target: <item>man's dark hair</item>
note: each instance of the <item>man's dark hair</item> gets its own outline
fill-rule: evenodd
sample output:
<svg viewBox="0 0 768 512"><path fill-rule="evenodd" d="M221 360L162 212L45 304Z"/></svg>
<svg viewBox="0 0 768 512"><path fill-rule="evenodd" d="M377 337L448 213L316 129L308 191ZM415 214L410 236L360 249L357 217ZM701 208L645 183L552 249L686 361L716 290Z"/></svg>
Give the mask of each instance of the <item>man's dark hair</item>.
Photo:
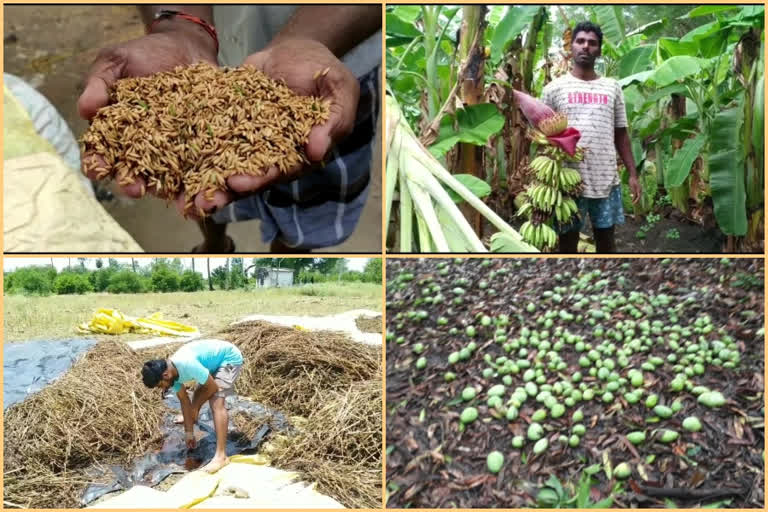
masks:
<svg viewBox="0 0 768 512"><path fill-rule="evenodd" d="M163 372L167 369L167 362L162 359L158 359L147 361L142 368L142 377L144 385L149 388L155 388L162 379Z"/></svg>
<svg viewBox="0 0 768 512"><path fill-rule="evenodd" d="M572 39L576 39L577 34L580 32L593 32L597 36L600 48L602 46L603 34L601 28L597 25L588 21L584 21L577 24L574 28L572 34Z"/></svg>

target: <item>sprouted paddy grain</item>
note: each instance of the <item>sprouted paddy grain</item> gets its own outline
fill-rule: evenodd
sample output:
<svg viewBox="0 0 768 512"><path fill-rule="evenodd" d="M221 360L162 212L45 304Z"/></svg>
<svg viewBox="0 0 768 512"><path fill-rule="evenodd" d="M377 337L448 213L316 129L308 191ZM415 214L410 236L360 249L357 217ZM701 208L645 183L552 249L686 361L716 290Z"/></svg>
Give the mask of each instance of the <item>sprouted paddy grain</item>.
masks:
<svg viewBox="0 0 768 512"><path fill-rule="evenodd" d="M81 141L83 152L97 154L103 158L106 166L94 167L93 160L85 159L84 172L94 171L99 179L113 175L120 185L132 185L139 176L159 196L172 200L183 191L186 212L193 208L195 196L201 191L209 201L216 190L227 190L227 177L234 175L262 175L273 166L283 173L307 161L304 149L310 130L329 118L329 104L320 98L297 95L283 83L274 80L252 67L219 68L203 62L152 75L119 80L111 93L111 104L99 110Z"/></svg>

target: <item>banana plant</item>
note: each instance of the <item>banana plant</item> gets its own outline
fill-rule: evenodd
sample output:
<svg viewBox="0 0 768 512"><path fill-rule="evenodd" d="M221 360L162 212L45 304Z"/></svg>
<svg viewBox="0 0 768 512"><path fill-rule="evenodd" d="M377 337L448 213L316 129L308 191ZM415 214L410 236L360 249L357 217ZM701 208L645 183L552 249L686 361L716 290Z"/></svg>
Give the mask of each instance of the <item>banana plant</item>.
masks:
<svg viewBox="0 0 768 512"><path fill-rule="evenodd" d="M727 235L756 237L763 214L763 66L762 62L763 44L759 36L763 30L764 6L701 6L690 11L688 17L714 16L715 20L700 26L679 39L662 37L653 45L639 45L621 56L616 65L627 102L627 110L634 135L654 150L659 181L669 193L674 205L685 211L690 196L699 201L711 194L718 226ZM683 111L679 117L667 115L676 96L684 98ZM691 187L694 169L705 195L695 194Z"/></svg>
<svg viewBox="0 0 768 512"><path fill-rule="evenodd" d="M453 176L418 139L408 124L396 98L387 94L386 103L387 141L386 172L385 225L390 226L394 201L397 195L399 203L398 252L488 252L488 249L478 237L456 204L455 198L461 198L499 230L491 238L491 249L498 252L537 252L536 248L523 241L520 234L487 206L470 187L486 193L490 190L486 183L470 175Z"/></svg>

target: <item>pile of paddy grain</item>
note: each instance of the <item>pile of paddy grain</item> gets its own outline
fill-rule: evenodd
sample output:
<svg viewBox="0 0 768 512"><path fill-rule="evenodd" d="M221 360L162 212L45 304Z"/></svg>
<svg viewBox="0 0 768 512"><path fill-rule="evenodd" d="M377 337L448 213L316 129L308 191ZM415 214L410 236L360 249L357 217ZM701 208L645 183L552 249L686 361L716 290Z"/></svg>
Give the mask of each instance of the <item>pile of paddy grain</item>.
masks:
<svg viewBox="0 0 768 512"><path fill-rule="evenodd" d="M67 372L59 379L6 410L4 414L4 500L6 507L14 506L26 508L69 508L79 506L82 492L91 480L86 475L86 469L96 464L125 463L148 450L161 436L160 426L166 410L158 392L145 388L141 380L140 369L147 356L138 354L121 342L105 341L97 344Z"/></svg>
<svg viewBox="0 0 768 512"><path fill-rule="evenodd" d="M235 343L243 353L245 364L236 385L238 393L294 416L301 416L305 420L298 422L294 419L295 432L288 436L279 436L269 445L268 454L276 467L299 472L306 481L318 482L318 490L350 508L377 508L381 506L382 442L382 406L381 349L353 341L343 334L323 331L307 331L261 322L246 322L230 327L217 335Z"/></svg>
<svg viewBox="0 0 768 512"><path fill-rule="evenodd" d="M317 97L299 96L284 84L251 67L220 68L201 62L194 65L148 76L119 80L111 94L111 104L99 110L81 141L83 151L99 154L107 165L86 158L84 169L105 178L112 172L121 185L133 184L138 176L159 195L172 199L184 191L186 208L191 208L196 194L203 191L209 199L215 190L227 190L226 179L234 174L259 175L272 166L282 172L307 161L304 149L310 130L329 118L329 104Z"/></svg>

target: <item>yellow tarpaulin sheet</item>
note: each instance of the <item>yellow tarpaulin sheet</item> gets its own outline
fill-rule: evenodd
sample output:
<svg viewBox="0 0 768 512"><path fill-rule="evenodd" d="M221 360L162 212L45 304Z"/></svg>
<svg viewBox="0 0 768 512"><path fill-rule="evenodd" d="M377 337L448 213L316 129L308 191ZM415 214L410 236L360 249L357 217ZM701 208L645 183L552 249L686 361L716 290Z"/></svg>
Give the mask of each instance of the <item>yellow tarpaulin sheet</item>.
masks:
<svg viewBox="0 0 768 512"><path fill-rule="evenodd" d="M198 328L176 322L163 320L161 312L155 313L148 317L139 318L127 316L115 309L99 308L90 321L80 324L77 328L78 333L120 334L129 333L152 334L160 334L178 336L193 336L199 334Z"/></svg>

